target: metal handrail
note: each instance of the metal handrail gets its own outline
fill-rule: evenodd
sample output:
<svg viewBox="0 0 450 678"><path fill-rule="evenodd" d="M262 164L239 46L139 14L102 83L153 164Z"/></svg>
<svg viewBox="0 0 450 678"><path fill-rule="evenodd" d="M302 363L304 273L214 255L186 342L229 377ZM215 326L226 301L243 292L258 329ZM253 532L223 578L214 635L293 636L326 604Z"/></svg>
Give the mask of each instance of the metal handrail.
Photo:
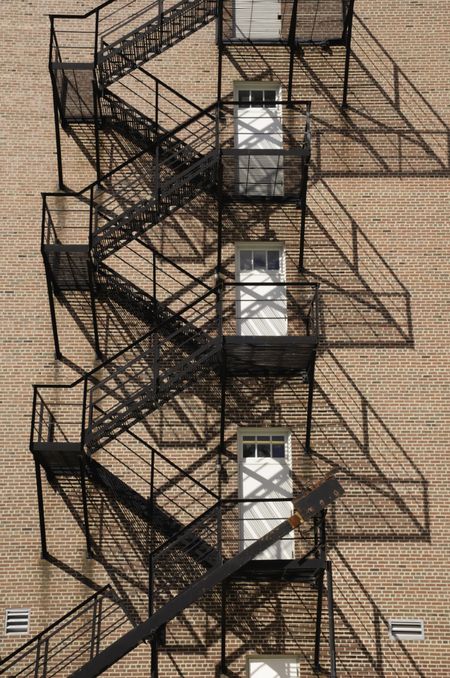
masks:
<svg viewBox="0 0 450 678"><path fill-rule="evenodd" d="M0 666L8 661L41 638L50 631L78 611L97 597L104 594L107 590L112 588L111 584L107 584L68 612L57 620L53 622L48 626L10 654L0 660Z"/></svg>

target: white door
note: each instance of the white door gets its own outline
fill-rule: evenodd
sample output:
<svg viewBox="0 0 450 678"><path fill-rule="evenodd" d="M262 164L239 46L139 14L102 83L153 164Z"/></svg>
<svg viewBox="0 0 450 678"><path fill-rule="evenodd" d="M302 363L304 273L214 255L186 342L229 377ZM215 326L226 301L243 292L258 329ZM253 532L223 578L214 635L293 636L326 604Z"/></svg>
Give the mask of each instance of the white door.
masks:
<svg viewBox="0 0 450 678"><path fill-rule="evenodd" d="M259 430L247 430L243 429L239 432L240 498L248 501L241 502L240 527L240 543L244 549L292 515L292 477L289 433L275 429ZM294 548L293 536L290 532L286 537L272 545L256 557L256 559L276 559L289 560L293 558Z"/></svg>
<svg viewBox="0 0 450 678"><path fill-rule="evenodd" d="M285 281L284 250L282 244L272 243L249 243L237 245L236 270L236 282L240 283L236 289L236 324L237 334L241 336L280 336L287 335L287 302Z"/></svg>
<svg viewBox="0 0 450 678"><path fill-rule="evenodd" d="M279 0L234 0L234 16L235 38L242 39L277 39L280 37L281 25L281 8Z"/></svg>
<svg viewBox="0 0 450 678"><path fill-rule="evenodd" d="M281 106L276 102L280 100L280 88L274 85L258 83L247 83L237 86L237 104L235 110L235 147L240 150L256 150L261 151L268 150L279 151L283 149L283 136ZM265 197L282 196L284 192L283 179L283 156L279 154L258 154L246 153L238 156L237 165L237 192L242 195Z"/></svg>
<svg viewBox="0 0 450 678"><path fill-rule="evenodd" d="M248 678L300 678L300 674L298 660L294 657L271 657L263 656L248 659Z"/></svg>

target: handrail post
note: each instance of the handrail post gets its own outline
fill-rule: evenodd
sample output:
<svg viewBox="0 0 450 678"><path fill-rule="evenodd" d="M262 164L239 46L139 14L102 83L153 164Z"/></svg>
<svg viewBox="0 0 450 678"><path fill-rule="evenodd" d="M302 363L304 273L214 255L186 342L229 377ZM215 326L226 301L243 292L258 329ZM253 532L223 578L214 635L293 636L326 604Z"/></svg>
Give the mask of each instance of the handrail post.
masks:
<svg viewBox="0 0 450 678"><path fill-rule="evenodd" d="M44 499L43 497L42 480L40 464L36 456L34 455L34 457L38 502L40 532L41 544L41 559L48 559L48 554L46 534L45 516Z"/></svg>
<svg viewBox="0 0 450 678"><path fill-rule="evenodd" d="M309 168L309 159L302 157L301 164L301 186L300 195L301 207L300 243L299 254L299 269L302 273L304 269L304 258L305 236L306 225L307 201L307 188Z"/></svg>
<svg viewBox="0 0 450 678"><path fill-rule="evenodd" d="M354 0L350 0L350 2L346 18L346 26L345 45L346 51L344 73L343 95L342 102L342 109L345 110L348 106L347 98L348 96L349 72L350 64L353 18L354 8Z"/></svg>
<svg viewBox="0 0 450 678"><path fill-rule="evenodd" d="M94 122L95 142L95 158L96 170L97 182L100 182L101 178L100 146L99 128L98 109L98 92L95 78L93 78L92 83L93 105Z"/></svg>
<svg viewBox="0 0 450 678"><path fill-rule="evenodd" d="M94 48L94 60L93 58L94 70L97 66L98 62L98 50L99 28L99 9L97 9L95 13L95 27Z"/></svg>
<svg viewBox="0 0 450 678"><path fill-rule="evenodd" d="M84 453L82 453L79 460L80 470L80 475L82 495L84 524L87 552L88 559L92 558L92 546L89 523L89 518L87 500L86 474L85 461L85 457Z"/></svg>
<svg viewBox="0 0 450 678"><path fill-rule="evenodd" d="M296 28L297 20L298 0L294 0L292 10L290 28L289 33L290 55L289 67L288 86L288 106L292 106L293 73L294 69L295 52L296 44Z"/></svg>
<svg viewBox="0 0 450 678"><path fill-rule="evenodd" d="M314 351L311 358L310 364L308 368L308 391L307 414L306 428L305 443L305 454L311 454L311 441L312 420L313 400L315 373L315 351Z"/></svg>
<svg viewBox="0 0 450 678"><path fill-rule="evenodd" d="M334 611L333 588L332 565L331 561L327 561L326 567L327 575L327 598L328 614L329 636L330 671L330 678L337 678L335 636Z"/></svg>
<svg viewBox="0 0 450 678"><path fill-rule="evenodd" d="M155 137L156 141L158 139L159 119L159 81L157 80L155 84L155 114L154 118L155 122Z"/></svg>

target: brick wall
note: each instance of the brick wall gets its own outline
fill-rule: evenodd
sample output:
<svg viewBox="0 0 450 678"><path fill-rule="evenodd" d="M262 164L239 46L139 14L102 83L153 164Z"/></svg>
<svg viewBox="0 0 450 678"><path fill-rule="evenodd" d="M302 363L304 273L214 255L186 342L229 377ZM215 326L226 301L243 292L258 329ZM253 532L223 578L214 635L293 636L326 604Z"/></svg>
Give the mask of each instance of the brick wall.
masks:
<svg viewBox="0 0 450 678"><path fill-rule="evenodd" d="M237 426L286 426L292 430L295 483L299 486L337 465L347 495L329 514L334 572L338 674L352 678L430 676L445 678L449 673L447 589L449 551L447 481L449 426L448 304L449 110L448 9L438 0L422 6L411 0L356 0L348 112L340 112L343 65L343 48L305 50L295 61L294 97L312 100L313 132L306 240L306 280L321 282L322 339L317 362L311 457L303 454L306 387L294 380L231 379L227 394L225 494L233 496L237 490ZM89 301L84 294L70 295L57 308L64 361L55 361L45 280L40 251L41 191L58 190L51 91L47 67L50 12L83 12L93 5L82 0L70 8L64 1L16 0L3 7L4 56L3 83L2 264L1 463L1 570L2 608L30 607L32 635L110 580L124 599L131 622L145 618L149 525L94 486L88 486L96 559L86 559L79 483L69 478L44 486L50 561L41 560L34 467L28 448L33 383L71 383L80 371L95 366ZM244 677L247 654L296 654L304 677L313 674L315 594L305 586L232 584L229 592L227 657L231 676ZM216 452L219 444L220 392L218 380L207 374L133 430L214 492L217 488ZM216 589L169 624L159 675L210 678L216 674L220 655L220 596ZM212 282L216 258L216 210L213 200L201 197L154 228L147 236L150 243L189 271ZM151 61L145 67L203 107L216 97L217 57L212 23ZM296 211L285 207L243 208L231 206L225 210L222 258L227 276L234 277L234 243L238 240L277 240L286 244L288 280L297 280L299 222ZM278 82L286 93L289 55L284 47L234 47L225 52L222 93L230 98L235 82L248 79ZM62 132L65 184L77 191L96 178L92 162L92 130L78 126L70 137ZM126 451L121 440L95 458L145 497L149 458L148 448ZM104 299L98 304L101 344L110 354L141 332L143 325ZM424 619L426 640L419 642L389 641L387 621L394 617ZM107 673L111 675L149 676L150 652L144 644ZM132 151L118 134L102 134L102 168L107 170ZM26 639L1 634L0 655L4 656ZM325 665L327 658L325 618L323 646Z"/></svg>

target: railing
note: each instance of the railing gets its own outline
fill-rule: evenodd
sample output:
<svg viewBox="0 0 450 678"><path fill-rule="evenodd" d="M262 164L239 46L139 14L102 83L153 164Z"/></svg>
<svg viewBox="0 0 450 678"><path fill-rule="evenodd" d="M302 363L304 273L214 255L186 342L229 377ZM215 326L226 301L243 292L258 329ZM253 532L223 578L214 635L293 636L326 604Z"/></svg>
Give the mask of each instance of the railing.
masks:
<svg viewBox="0 0 450 678"><path fill-rule="evenodd" d="M88 598L9 655L0 661L0 674L25 678L49 678L56 676L68 675L94 657L123 632L127 619L122 609L116 599L109 584Z"/></svg>
<svg viewBox="0 0 450 678"><path fill-rule="evenodd" d="M139 240L123 247L120 252L109 258L109 265L101 264L96 268L96 281L98 290L101 295L120 304L133 314L146 317L154 323L161 322L172 314L180 313L189 303L197 301L204 292L213 289L199 278L184 269L175 262L158 252L150 245Z"/></svg>
<svg viewBox="0 0 450 678"><path fill-rule="evenodd" d="M290 516L292 512L292 499L262 499L253 500L243 499L228 499L220 500L150 554L150 577L151 609L155 612L188 589L203 576L208 569L219 567L223 562L232 558L280 524L286 518L270 517L266 502L284 506L276 511L281 515ZM314 519L312 524L286 536L271 546L259 556L257 560L272 561L282 561L297 560L298 564L311 562L312 568L318 568L325 565L325 512ZM244 517L244 509L247 514L250 505L260 513L262 517Z"/></svg>
<svg viewBox="0 0 450 678"><path fill-rule="evenodd" d="M240 335L247 336L269 336L312 337L318 340L320 331L319 324L319 285L315 283L297 282L261 282L249 280L248 282L225 282L223 296L223 333L228 336Z"/></svg>
<svg viewBox="0 0 450 678"><path fill-rule="evenodd" d="M157 54L181 40L189 34L215 17L217 13L217 0L181 0L167 9L160 2L157 15L154 14L154 5L150 5L147 15L149 19L116 40L107 39L103 36L101 42L102 47L98 60L101 74L101 78L104 83L110 83L118 77L130 71L153 55Z"/></svg>
<svg viewBox="0 0 450 678"><path fill-rule="evenodd" d="M239 101L227 102L221 105L221 126L220 137L223 173L223 190L226 195L242 198L278 199L294 201L302 205L306 203L307 170L311 153L311 103L307 101L291 101L274 100L269 103L256 104Z"/></svg>
<svg viewBox="0 0 450 678"><path fill-rule="evenodd" d="M238 0L232 4L231 0L224 0L223 19L223 38L225 42L238 42L268 43L287 42L291 39L294 28L296 42L300 44L342 44L346 26L346 19L350 3L349 0L289 0L278 6L272 6L262 0Z"/></svg>
<svg viewBox="0 0 450 678"><path fill-rule="evenodd" d="M42 235L41 244L43 248L57 244L84 244L102 259L109 255L159 221L164 216L183 206L198 193L211 187L216 182L218 158L217 141L217 118L213 105L176 127L174 131L161 133L154 144L143 149L95 182L78 192L43 193ZM151 140L154 128L150 121L144 134L136 116L132 133Z"/></svg>
<svg viewBox="0 0 450 678"><path fill-rule="evenodd" d="M163 322L70 385L34 385L33 409L30 446L32 451L37 450L37 444L49 442L76 445L81 450L85 443L93 450L102 441L113 438L116 432L143 418L148 412L157 407L186 385L202 364L208 365L220 349L221 327L220 297L218 289L211 289L202 294L176 314L170 313Z"/></svg>

